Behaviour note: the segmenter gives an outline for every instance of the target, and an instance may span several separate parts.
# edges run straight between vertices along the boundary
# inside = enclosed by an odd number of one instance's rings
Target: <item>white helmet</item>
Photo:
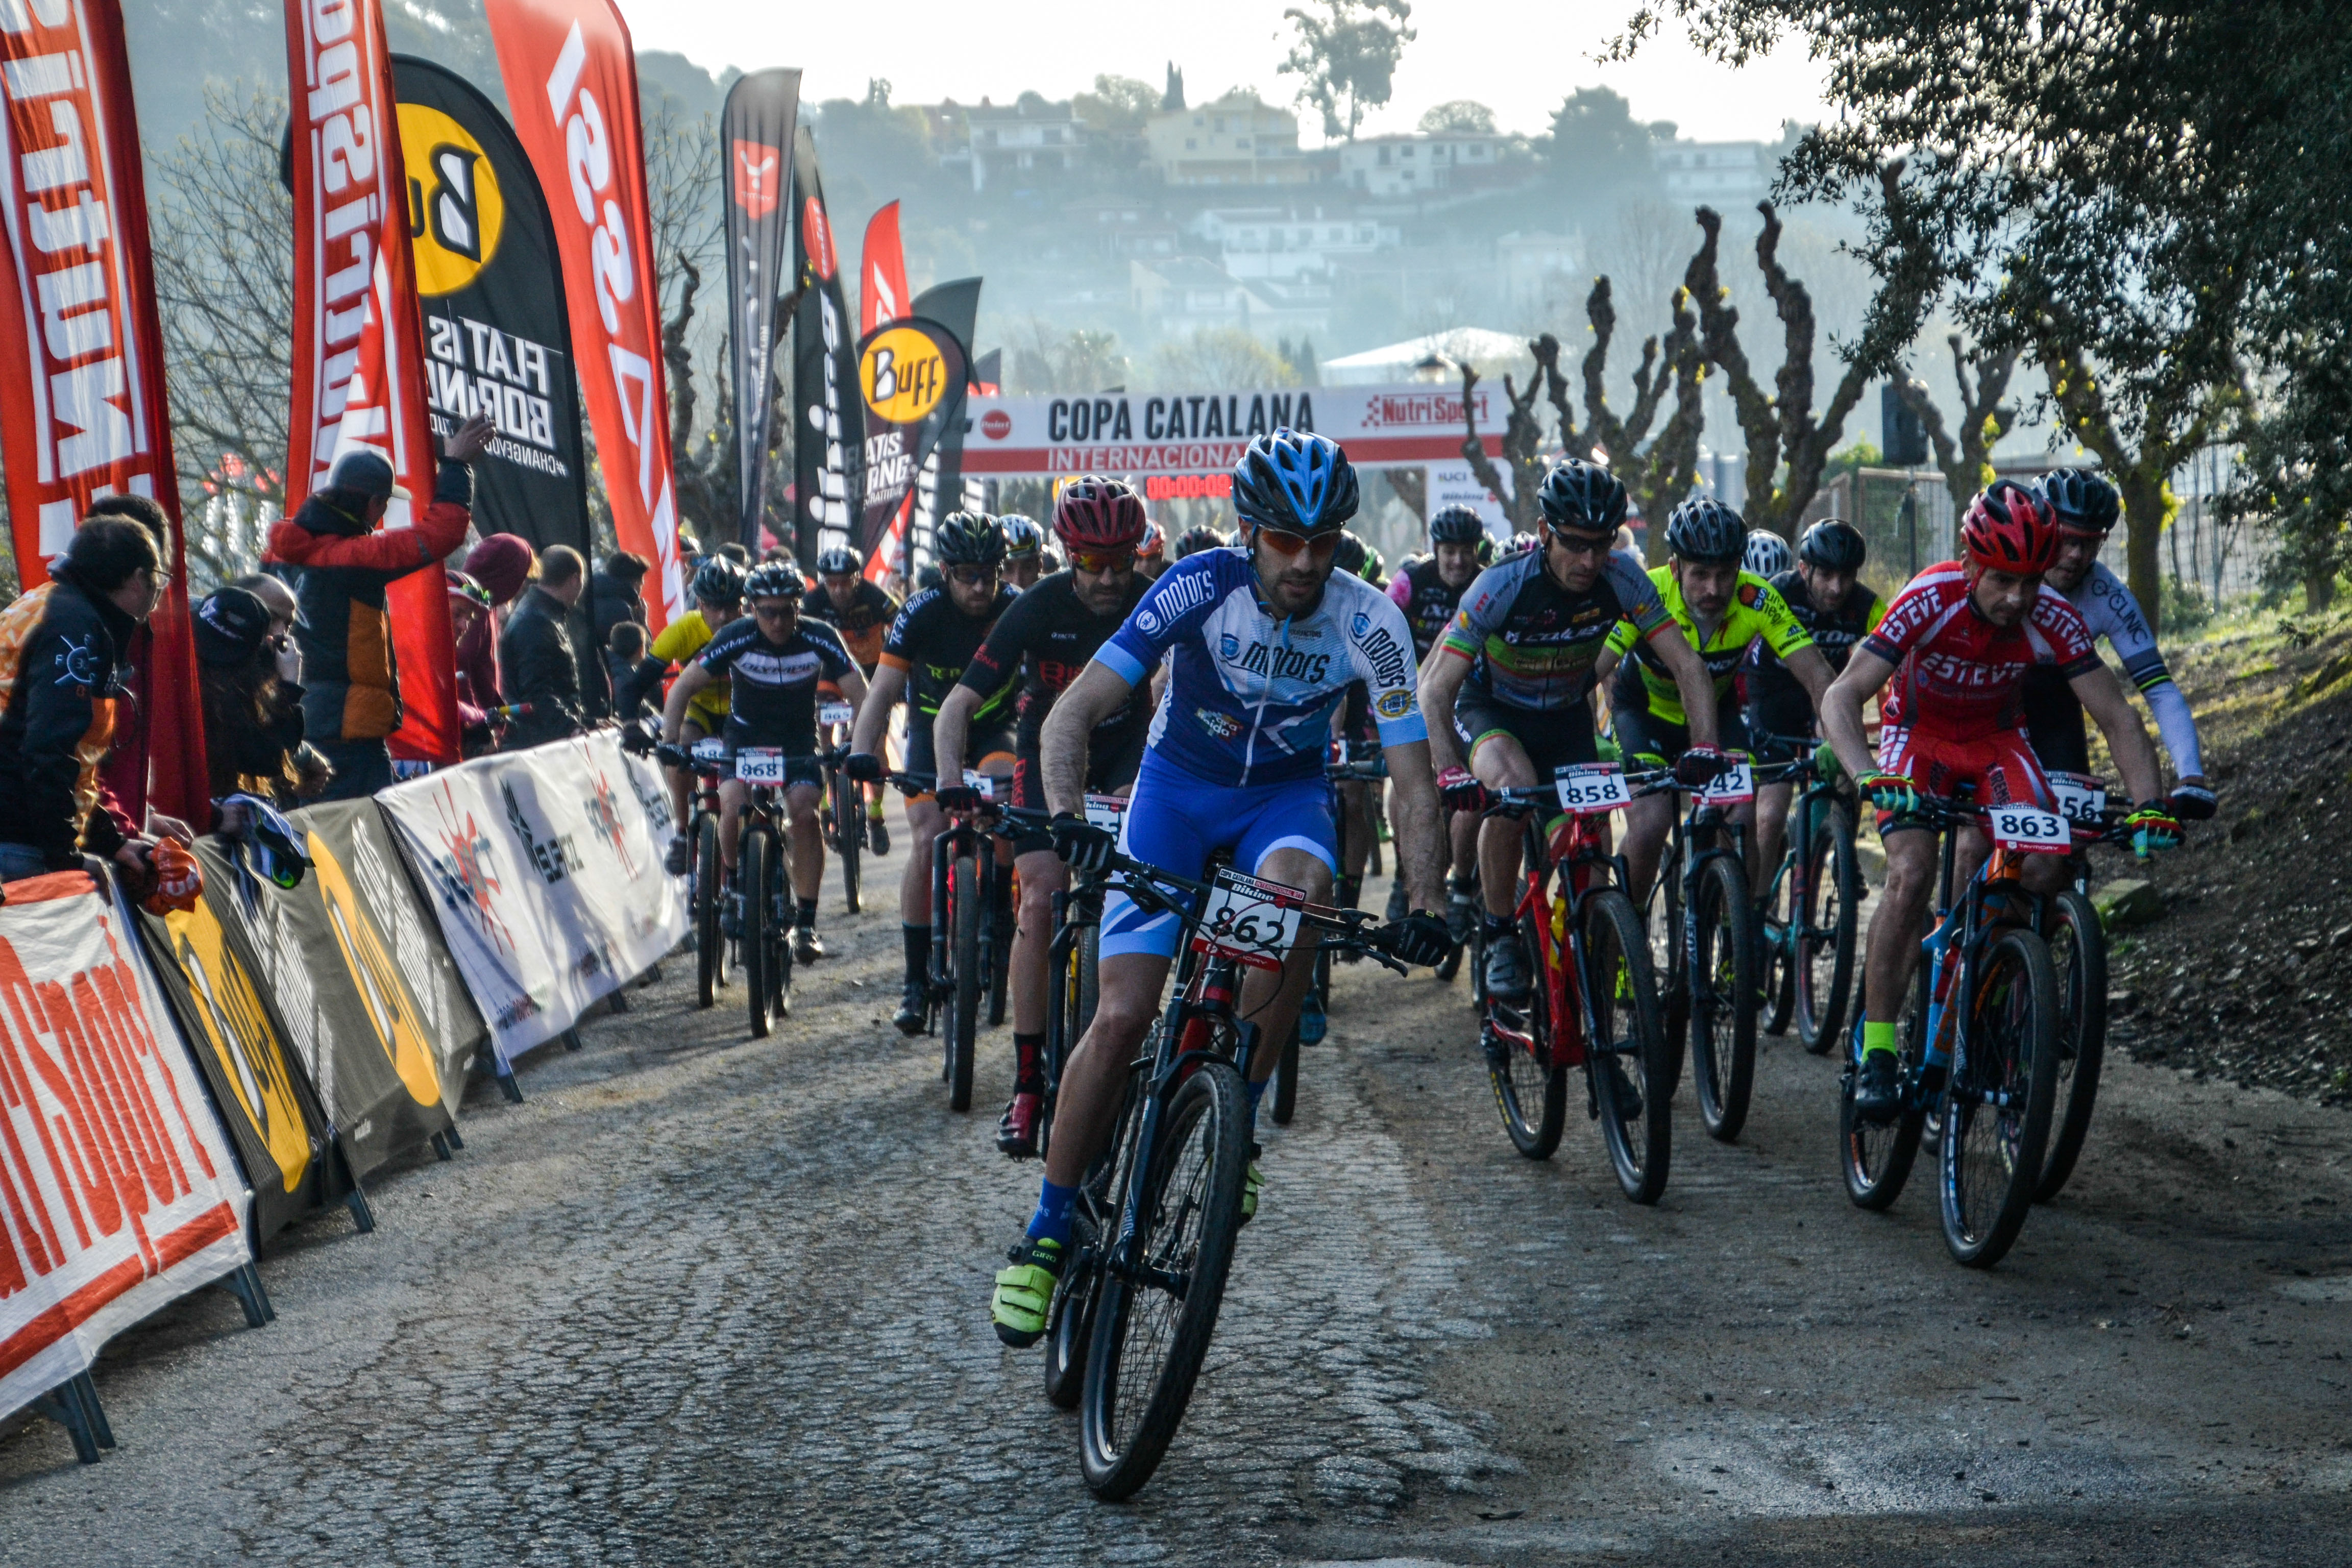
[[[1789,543],[1778,534],[1766,530],[1758,529],[1748,531],[1741,562],[1744,570],[1758,576],[1769,579],[1792,568],[1795,560]]]

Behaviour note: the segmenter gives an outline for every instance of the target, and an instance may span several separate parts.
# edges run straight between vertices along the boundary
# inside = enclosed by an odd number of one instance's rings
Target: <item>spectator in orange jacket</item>
[[[387,585],[421,569],[435,568],[461,542],[470,524],[471,460],[485,451],[496,430],[491,421],[478,415],[447,437],[433,498],[409,527],[380,527],[393,493],[393,471],[383,458],[370,450],[346,453],[293,518],[281,521],[271,531],[267,559],[291,566],[303,623],[296,627],[307,687],[304,703],[306,735],[335,770],[326,799],[369,797],[394,782],[383,739],[398,727],[402,713],[386,602]]]

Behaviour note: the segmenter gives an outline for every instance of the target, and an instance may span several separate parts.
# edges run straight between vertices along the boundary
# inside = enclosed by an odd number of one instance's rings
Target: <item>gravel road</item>
[[[1035,1169],[998,1157],[989,1137],[1010,1076],[1009,1035],[984,1037],[976,1111],[948,1112],[933,1040],[906,1042],[888,1025],[899,955],[895,910],[845,920],[826,899],[832,961],[801,973],[794,1016],[780,1037],[752,1044],[737,1011],[696,1012],[688,963],[524,1068],[525,1105],[475,1094],[458,1158],[380,1175],[373,1237],[334,1214],[277,1241],[262,1264],[279,1321],[252,1332],[225,1293],[205,1291],[114,1342],[97,1374],[121,1448],[85,1468],[56,1427],[20,1416],[0,1428],[0,1564],[962,1563],[2340,1563],[2351,1528],[2352,1132],[2342,1112],[2116,1063],[2082,1171],[1996,1272],[1963,1271],[1946,1258],[1923,1175],[1889,1216],[1852,1210],[1834,1169],[1834,1068],[1782,1039],[1766,1042],[1755,1115],[1738,1147],[1706,1141],[1684,1093],[1669,1194],[1652,1210],[1620,1200],[1595,1129],[1578,1116],[1548,1163],[1511,1152],[1479,1066],[1465,985],[1340,969],[1331,1042],[1308,1053],[1295,1124],[1266,1132],[1267,1205],[1244,1236],[1208,1371],[1177,1447],[1136,1503],[1097,1505],[1077,1479],[1074,1421],[1042,1400],[1037,1354],[1003,1352],[986,1323],[987,1281],[1034,1194]]]

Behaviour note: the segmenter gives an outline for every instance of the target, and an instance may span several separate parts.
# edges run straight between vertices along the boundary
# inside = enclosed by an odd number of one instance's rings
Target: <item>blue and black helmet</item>
[[[2105,535],[2114,529],[2120,518],[2120,499],[2117,489],[2102,473],[2080,468],[2060,468],[2044,475],[2037,488],[2040,495],[2054,513],[2061,531]]]
[[[1441,508],[1429,518],[1428,535],[1433,543],[1475,543],[1486,537],[1485,524],[1478,512],[1468,505],[1456,503]]]
[[[1313,537],[1339,530],[1359,510],[1359,487],[1355,470],[1338,444],[1322,436],[1283,428],[1252,438],[1234,472],[1231,500],[1243,521]]]
[[[1551,528],[1612,533],[1625,521],[1629,501],[1623,483],[1604,467],[1580,458],[1567,458],[1559,462],[1546,476],[1537,494],[1539,510]]]

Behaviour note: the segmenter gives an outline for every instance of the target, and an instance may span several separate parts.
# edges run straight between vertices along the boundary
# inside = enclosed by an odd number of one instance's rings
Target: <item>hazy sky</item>
[[[888,77],[898,101],[1011,100],[1028,88],[1057,99],[1089,87],[1097,72],[1139,77],[1158,86],[1169,59],[1183,69],[1189,100],[1196,103],[1232,86],[1255,86],[1270,101],[1289,102],[1297,81],[1276,72],[1286,52],[1284,0],[877,0],[782,5],[619,0],[638,47],[674,50],[711,69],[800,65],[807,99],[861,95],[869,76]],[[1538,132],[1571,88],[1605,82],[1630,100],[1638,119],[1675,121],[1684,134],[1706,139],[1773,139],[1783,118],[1819,118],[1822,75],[1799,47],[1786,46],[1769,61],[1736,72],[1697,55],[1677,34],[1647,46],[1630,66],[1601,67],[1591,58],[1633,10],[1635,0],[1420,0],[1411,18],[1420,36],[1405,49],[1391,104],[1368,129],[1408,131],[1427,106],[1471,97],[1494,108],[1502,129]],[[1318,141],[1318,124],[1307,121],[1302,138]]]

